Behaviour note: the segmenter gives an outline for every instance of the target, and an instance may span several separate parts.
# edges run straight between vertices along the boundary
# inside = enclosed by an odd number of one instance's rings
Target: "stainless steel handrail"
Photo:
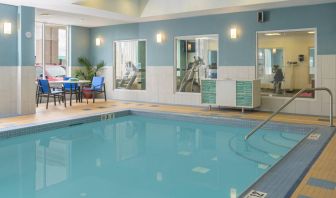
[[[268,122],[282,110],[287,106],[301,94],[306,91],[326,91],[329,93],[330,97],[330,113],[329,117],[330,121],[330,127],[334,127],[333,120],[333,95],[330,89],[323,87],[319,88],[304,88],[302,89],[289,100],[278,109],[263,122],[261,123],[252,130],[249,134],[245,136],[245,140],[246,140],[251,136],[258,130],[262,127]]]

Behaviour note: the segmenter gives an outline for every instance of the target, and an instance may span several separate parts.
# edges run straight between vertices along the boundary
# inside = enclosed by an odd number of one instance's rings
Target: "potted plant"
[[[88,58],[84,57],[79,57],[78,60],[79,64],[83,66],[84,67],[80,69],[75,71],[75,77],[84,80],[88,80],[92,81],[93,77],[98,75],[96,74],[105,66],[105,62],[103,61],[102,61],[96,65],[93,65]],[[92,98],[92,93],[90,89],[83,89],[83,94],[84,98],[88,99]]]
[[[79,64],[83,66],[83,69],[76,70],[75,72],[75,76],[80,79],[85,80],[89,80],[91,81],[94,76],[96,76],[99,71],[105,66],[105,62],[103,61],[102,61],[96,65],[94,65],[90,62],[88,58],[83,57],[79,57],[78,60]]]

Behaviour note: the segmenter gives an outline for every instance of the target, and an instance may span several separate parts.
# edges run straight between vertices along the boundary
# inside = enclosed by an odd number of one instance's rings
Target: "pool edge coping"
[[[295,191],[303,179],[307,174],[310,169],[317,160],[334,135],[336,135],[336,128],[324,127],[318,127],[309,134],[318,133],[324,136],[324,140],[318,139],[323,143],[308,139],[308,135],[304,138],[294,147],[280,160],[275,164],[264,174],[259,178],[244,191],[238,198],[245,198],[251,190],[267,193],[267,197],[290,197]],[[278,171],[287,167],[294,162],[298,165],[302,164],[297,159],[295,155],[297,155],[299,151],[307,152],[306,147],[310,147],[313,145],[308,145],[309,143],[313,144],[314,143],[318,148],[313,155],[303,155],[306,156],[310,156],[304,164],[306,166],[300,166],[296,167],[295,173],[295,177],[292,175],[280,176]],[[285,190],[283,188],[280,190],[278,189],[284,186],[274,185],[270,184],[267,180],[279,178],[283,179],[277,182],[283,184],[288,184],[287,182],[294,183],[290,187]],[[271,174],[275,174],[276,178],[270,176]],[[299,174],[297,169],[302,169]],[[271,185],[274,188],[270,188]],[[296,159],[293,161],[291,160]]]

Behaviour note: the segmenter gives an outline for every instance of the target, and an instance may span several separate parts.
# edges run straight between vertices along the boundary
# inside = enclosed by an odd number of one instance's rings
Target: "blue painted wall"
[[[139,24],[126,24],[124,25],[120,25],[110,26],[104,27],[94,28],[90,30],[91,36],[90,35],[91,49],[90,47],[91,58],[92,62],[97,63],[103,60],[104,60],[106,65],[109,66],[113,65],[113,41],[120,40],[135,39],[139,38]],[[101,46],[96,46],[95,42],[97,37],[102,38],[102,42]]]
[[[317,28],[318,33],[317,40],[318,44],[317,49],[318,54],[336,54],[336,3],[311,6],[306,6],[276,9],[268,10],[269,16],[269,21],[262,23],[256,23],[256,11],[207,16],[170,20],[134,24],[120,25],[96,28],[92,28],[90,37],[91,45],[90,51],[92,60],[96,62],[103,59],[109,65],[113,65],[113,41],[117,40],[142,38],[147,40],[147,50],[148,54],[147,59],[149,66],[170,66],[174,65],[174,37],[185,35],[219,34],[219,66],[248,66],[255,65],[256,53],[256,31],[258,31],[309,28]],[[233,26],[238,27],[240,34],[238,40],[233,40],[229,39],[229,29]],[[155,43],[156,34],[161,31],[165,33],[167,39],[165,43],[159,44]],[[96,37],[101,37],[104,41],[102,46],[97,47],[94,43]]]
[[[85,57],[90,58],[90,29],[88,28],[76,26],[71,26],[71,65],[74,66],[80,66],[80,64],[78,62],[78,58],[81,57]]]
[[[18,65],[23,66],[34,66],[35,64],[35,50],[34,52],[35,44],[35,8],[29,7],[22,6],[18,7],[18,14],[20,26],[19,32],[18,43],[18,52],[19,50],[18,57]],[[25,34],[27,33],[25,32],[29,32],[33,33],[31,38],[27,38]]]
[[[35,56],[34,49],[35,41],[34,37],[35,33],[35,8],[28,7],[22,6],[18,7],[4,4],[0,4],[0,66],[16,66],[20,65],[25,66],[33,66],[35,63]],[[12,23],[12,34],[8,35],[4,35],[3,30],[3,22],[8,22]],[[25,33],[27,32],[32,32],[32,38],[26,38]],[[17,28],[20,27],[20,29]]]
[[[0,66],[17,66],[17,45],[18,47],[17,38],[17,7],[3,4],[0,4]],[[12,34],[10,35],[4,35],[3,30],[3,24],[4,22],[8,22],[12,23]]]

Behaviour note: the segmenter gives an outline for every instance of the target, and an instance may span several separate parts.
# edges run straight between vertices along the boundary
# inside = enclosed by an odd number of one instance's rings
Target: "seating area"
[[[47,80],[43,80],[41,79],[37,80],[36,98],[36,102],[37,108],[42,101],[43,97],[47,98],[46,99],[46,109],[48,109],[50,97],[54,98],[54,105],[56,106],[57,100],[61,105],[61,101],[65,105],[63,106],[67,107],[67,99],[68,97],[70,107],[72,106],[73,96],[74,94],[76,102],[83,102],[83,96],[88,104],[89,99],[92,99],[93,103],[94,103],[99,94],[102,94],[106,102],[106,92],[104,80],[104,77],[93,77],[92,82],[83,80],[73,79],[69,77],[65,77],[60,81],[51,81],[51,83]],[[60,89],[59,85],[63,86]]]

